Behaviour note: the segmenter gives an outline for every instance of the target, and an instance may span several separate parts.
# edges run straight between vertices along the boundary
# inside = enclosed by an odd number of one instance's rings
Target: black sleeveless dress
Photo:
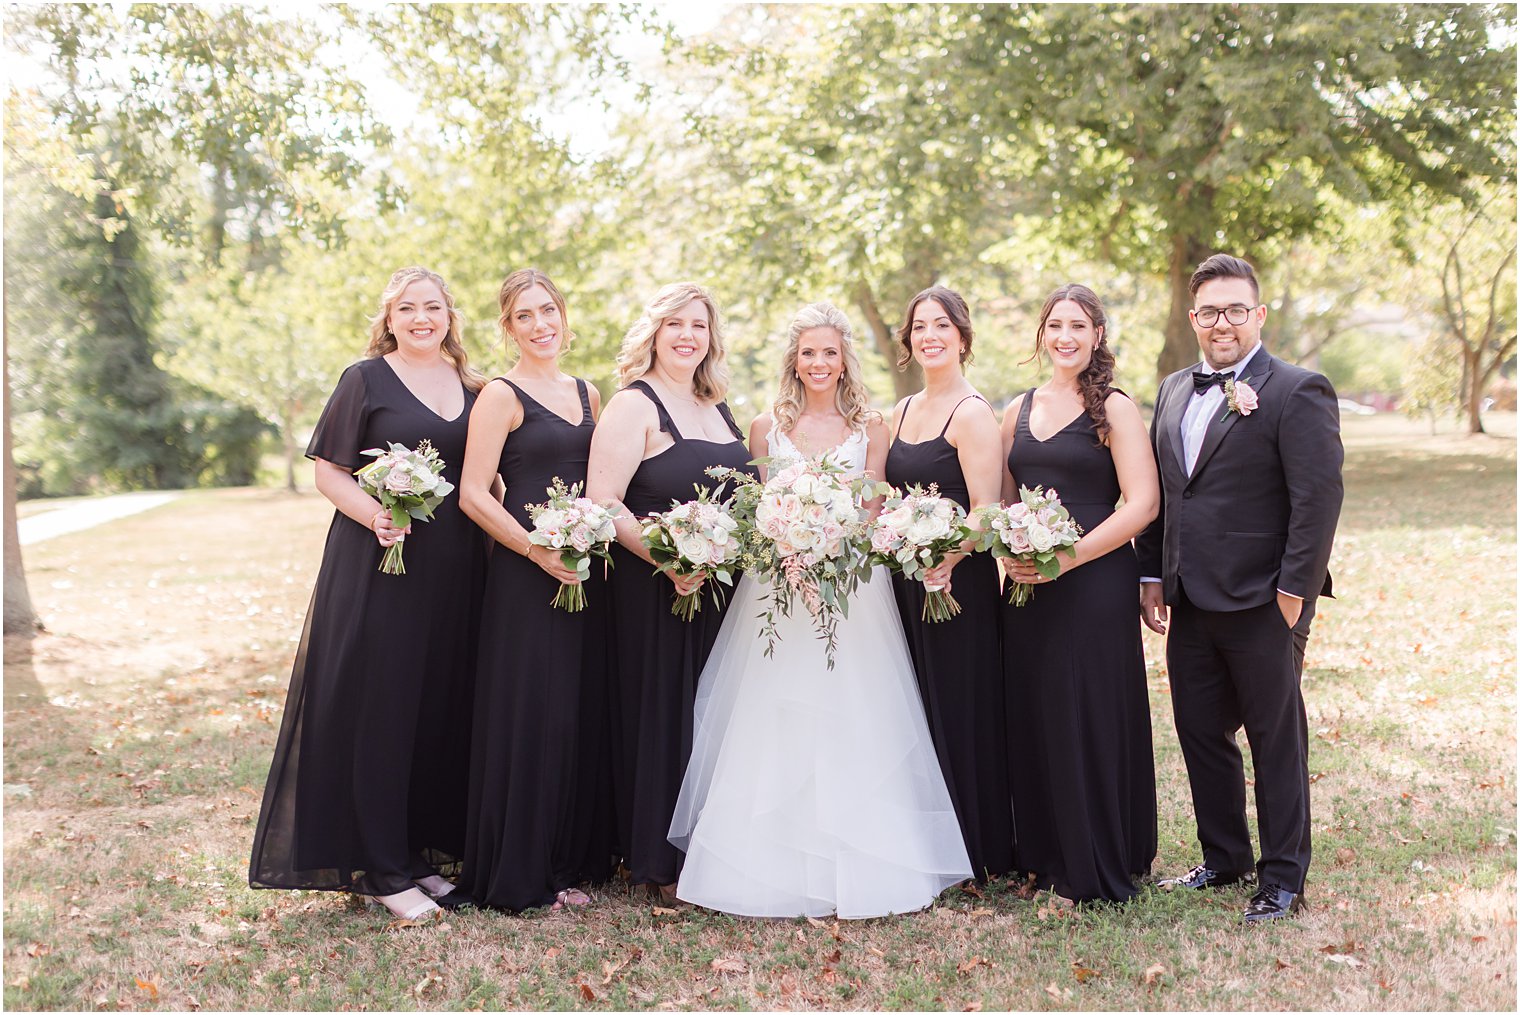
[[[999,595],[996,564],[989,554],[976,553],[964,558],[953,571],[952,594],[963,610],[948,622],[923,622],[924,583],[893,574],[894,593],[910,649],[927,718],[940,763],[959,820],[972,866],[979,880],[1008,873],[1014,868],[1013,823],[1009,790],[1005,704],[998,629]],[[887,481],[898,488],[936,483],[940,492],[969,510],[971,497],[954,448],[945,437],[950,422],[948,418],[936,439],[912,445],[894,436],[885,467]],[[899,434],[911,405],[911,396],[899,422]]]
[[[570,613],[550,605],[561,584],[521,554],[498,545],[489,560],[477,670],[467,844],[459,887],[462,901],[514,911],[552,903],[559,891],[582,882],[604,880],[611,871],[611,769],[607,743],[609,722],[605,652],[611,600],[600,563],[594,559],[583,612]],[[545,501],[555,478],[584,487],[594,421],[586,381],[577,379],[582,418],[572,423],[539,403],[510,379],[500,378],[517,392],[524,418],[504,443],[498,472],[505,482],[504,507],[529,532],[534,527],[526,505]]]
[[[696,683],[716,639],[727,603],[715,604],[704,585],[702,608],[689,623],[671,614],[674,588],[669,578],[621,546],[613,546],[615,566],[612,573],[615,769],[618,843],[634,884],[672,884],[678,879],[682,854],[667,838],[691,745]],[[728,443],[684,438],[651,387],[641,380],[628,385],[654,402],[662,431],[673,436],[675,444],[639,464],[622,501],[633,515],[640,518],[696,497],[696,486],[712,489],[718,484],[703,471],[715,465],[748,470],[749,452],[725,402],[717,407],[736,438]]]
[[[1003,606],[1004,667],[1008,682],[1017,845],[1020,863],[1035,874],[1039,884],[1073,900],[1125,901],[1137,893],[1133,880],[1149,871],[1157,850],[1157,817],[1150,719],[1136,589],[1140,578],[1133,546],[1125,544],[1054,581],[1038,585],[1025,607]],[[1092,420],[1085,412],[1045,442],[1035,439],[1029,429],[1033,392],[1024,395],[1008,466],[1017,485],[1053,487],[1084,532],[1090,532],[1112,514],[1121,492],[1111,452],[1099,443]]]
[[[335,511],[295,660],[284,714],[255,835],[249,877],[252,887],[348,890],[364,894],[392,894],[412,887],[411,877],[434,873],[432,865],[463,855],[475,649],[487,540],[450,493],[428,522],[416,522],[405,541],[405,576],[379,572],[383,549],[365,526]],[[465,390],[464,408],[455,420],[444,420],[416,398],[382,357],[354,363],[345,371],[322,413],[306,454],[354,470],[371,461],[359,452],[396,442],[412,448],[427,438],[445,462],[444,478],[457,487],[475,393]]]

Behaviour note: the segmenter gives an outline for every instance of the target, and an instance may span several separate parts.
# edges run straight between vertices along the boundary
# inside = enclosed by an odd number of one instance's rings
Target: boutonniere
[[[1248,377],[1237,380],[1232,376],[1225,379],[1226,410],[1220,421],[1223,422],[1233,412],[1239,413],[1242,417],[1247,416],[1257,408],[1258,404],[1257,394],[1248,383]]]

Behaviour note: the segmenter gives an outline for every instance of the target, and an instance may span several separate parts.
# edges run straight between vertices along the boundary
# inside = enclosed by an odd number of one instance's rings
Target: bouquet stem
[[[404,542],[399,539],[387,549],[383,557],[379,570],[383,573],[397,575],[406,575],[403,559]]]
[[[1033,588],[1031,584],[1014,582],[1012,586],[1008,602],[1015,607],[1021,607],[1027,604],[1032,596]]]
[[[952,619],[961,612],[961,607],[951,594],[942,590],[928,589],[925,599],[921,618],[926,622],[942,622]]]
[[[568,612],[579,612],[585,609],[586,599],[584,588],[581,584],[562,583],[551,603],[551,606],[560,608]]]
[[[701,588],[695,591],[684,595],[677,594],[672,605],[672,613],[684,621],[690,622],[701,608]]]

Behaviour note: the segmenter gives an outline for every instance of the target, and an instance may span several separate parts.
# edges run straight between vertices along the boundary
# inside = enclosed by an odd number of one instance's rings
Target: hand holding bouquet
[[[389,443],[389,450],[367,449],[361,454],[377,459],[356,471],[355,475],[361,489],[377,498],[391,516],[394,528],[406,528],[412,520],[428,521],[439,504],[454,490],[454,486],[440,478],[445,465],[428,440],[421,440],[415,452],[398,443]],[[379,569],[386,574],[406,574],[403,560],[404,540],[404,535],[386,550]]]
[[[1059,500],[1056,490],[1037,486],[1032,491],[1026,487],[1019,488],[1020,501],[1007,506],[991,505],[979,510],[982,526],[977,549],[989,550],[995,558],[1006,558],[1029,562],[1044,577],[1054,579],[1062,572],[1057,553],[1076,558],[1075,545],[1083,531]],[[1014,582],[1009,601],[1011,605],[1022,606],[1029,601],[1034,587],[1030,584]]]
[[[616,535],[614,511],[579,495],[582,485],[578,483],[567,489],[563,481],[556,477],[552,487],[545,489],[550,497],[546,503],[526,506],[535,526],[529,535],[530,543],[560,551],[560,560],[565,568],[576,572],[577,583],[562,583],[551,604],[570,612],[579,612],[585,608],[586,600],[582,583],[590,577],[590,557],[596,556],[611,563],[609,548]]]
[[[699,487],[696,500],[674,504],[669,511],[652,515],[645,519],[641,536],[659,570],[681,578],[710,575],[726,585],[733,585],[734,562],[739,555],[738,524],[726,504],[715,501],[713,491]],[[687,593],[677,593],[671,612],[689,622],[701,608],[700,588]]]
[[[938,493],[937,485],[931,484],[927,490],[917,486],[910,487],[907,494],[891,491],[870,533],[871,564],[879,564],[910,579],[925,581],[925,573],[944,562],[950,554],[962,551],[962,543],[976,534],[968,527],[966,512],[957,502]],[[927,593],[922,614],[924,621],[937,622],[948,620],[960,613],[960,606],[950,593],[926,584]]]
[[[768,605],[762,630],[767,639],[766,656],[775,650],[777,616],[787,616],[799,595],[826,646],[827,666],[833,669],[838,618],[847,614],[849,596],[869,569],[855,545],[865,534],[867,514],[861,503],[861,491],[852,487],[839,466],[825,458],[791,463],[762,483],[751,475],[730,469],[711,470],[710,475],[737,482],[732,508],[740,523],[743,570],[769,577]]]

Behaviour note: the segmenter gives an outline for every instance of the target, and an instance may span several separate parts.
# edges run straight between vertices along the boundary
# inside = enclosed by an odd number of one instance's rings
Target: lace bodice
[[[849,478],[856,478],[864,474],[867,455],[868,439],[864,427],[853,431],[842,443],[825,453],[825,457],[843,469]],[[775,473],[784,464],[809,457],[797,448],[786,433],[774,424],[767,436],[767,444],[774,463],[767,474]]]

